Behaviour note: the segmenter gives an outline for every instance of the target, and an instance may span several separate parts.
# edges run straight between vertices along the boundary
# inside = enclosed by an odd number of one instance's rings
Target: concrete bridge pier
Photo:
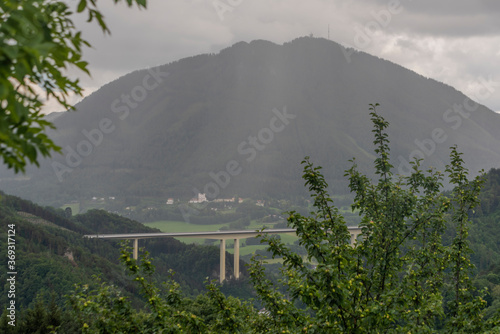
[[[359,229],[354,230],[354,229],[350,231],[350,236],[351,238],[350,242],[353,247],[354,247],[356,241],[358,237],[361,233],[361,230]]]
[[[239,263],[239,239],[234,239],[234,277],[237,279],[239,279],[240,274]]]
[[[133,245],[134,243],[133,254],[133,258],[137,260],[138,258],[138,241],[139,239],[135,238],[137,239],[132,239],[134,240]]]
[[[225,258],[226,248],[225,239],[220,239],[220,283],[222,283],[225,279]]]
[[[220,239],[220,283],[222,283],[225,279],[225,273],[226,244],[225,239]],[[240,247],[239,238],[235,238],[234,241],[234,277],[238,280],[240,276],[239,257],[239,249]]]

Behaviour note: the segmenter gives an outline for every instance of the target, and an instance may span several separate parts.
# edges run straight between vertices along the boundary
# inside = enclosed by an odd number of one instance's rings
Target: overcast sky
[[[316,37],[328,38],[328,25],[331,40],[397,63],[418,73],[453,86],[493,110],[500,111],[500,0],[295,0],[148,0],[148,10],[128,9],[124,4],[114,5],[112,0],[100,0],[99,5],[112,32],[112,36],[104,36],[95,24],[86,24],[84,15],[75,15],[75,21],[86,39],[94,46],[85,52],[85,59],[90,62],[91,78],[83,74],[78,74],[87,95],[105,84],[131,71],[171,62],[184,57],[205,53],[214,53],[237,42],[264,39],[280,44],[295,38],[312,34]],[[45,111],[55,111],[54,105],[50,105]],[[68,0],[74,8],[77,0]]]

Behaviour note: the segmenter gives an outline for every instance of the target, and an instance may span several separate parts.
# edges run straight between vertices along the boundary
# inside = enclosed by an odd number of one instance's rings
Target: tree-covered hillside
[[[479,196],[480,204],[471,215],[473,223],[473,227],[471,230],[470,237],[473,251],[472,260],[476,265],[479,272],[484,272],[490,270],[493,265],[500,266],[500,169],[492,169],[486,174],[484,187]]]
[[[15,239],[16,249],[15,253],[16,271],[16,300],[18,309],[24,309],[32,303],[37,295],[49,296],[54,293],[58,304],[62,305],[66,294],[70,294],[76,283],[95,284],[94,275],[121,288],[138,303],[137,291],[118,265],[120,242],[83,238],[83,234],[108,233],[159,232],[135,221],[99,210],[93,210],[68,220],[63,210],[39,206],[29,201],[1,193],[0,201],[0,221],[3,228],[0,232],[0,248],[7,249],[7,226],[14,223],[16,232]],[[195,294],[204,287],[206,277],[217,278],[219,269],[219,247],[187,245],[172,238],[167,239],[143,240],[140,245],[149,251],[155,259],[157,267],[157,276],[159,280],[170,275],[170,268],[175,272],[174,276],[187,294]],[[0,304],[6,305],[8,284],[1,284],[0,289]],[[232,269],[232,257],[228,255],[226,266],[228,274]],[[0,279],[5,282],[7,275],[5,269],[0,275]],[[6,269],[8,257],[3,257],[1,264]],[[243,265],[241,269],[245,274],[246,270]],[[240,287],[245,291],[245,283]]]

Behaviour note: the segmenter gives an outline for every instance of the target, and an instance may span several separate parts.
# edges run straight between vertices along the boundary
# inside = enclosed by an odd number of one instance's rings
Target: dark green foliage
[[[27,163],[39,165],[40,156],[49,157],[53,151],[60,152],[61,148],[57,146],[44,130],[53,128],[53,124],[46,120],[41,111],[45,98],[55,100],[66,109],[72,108],[67,99],[71,93],[82,95],[82,90],[78,79],[71,79],[63,72],[70,67],[75,67],[88,74],[87,63],[82,58],[82,49],[90,44],[82,38],[80,31],[76,30],[71,18],[72,13],[67,3],[63,1],[41,0],[3,0],[0,4],[0,155],[5,165],[17,172],[26,170]],[[90,21],[96,20],[104,32],[109,32],[100,12],[96,9],[96,1],[91,1],[81,0],[77,12],[88,11]],[[136,0],[138,6],[145,7],[145,0]],[[43,95],[36,90],[35,85],[43,90]],[[132,5],[133,1],[127,1],[128,5]]]
[[[477,214],[476,217],[486,216],[492,214],[498,214],[500,211],[500,168],[498,169],[492,169],[488,172],[486,180],[483,191],[481,192],[480,199],[481,205],[480,210]]]
[[[492,169],[487,173],[484,187],[481,193],[478,197],[481,204],[473,214],[473,226],[470,231],[471,249],[472,250],[471,259],[475,263],[479,273],[478,277],[474,280],[474,285],[482,289],[487,288],[485,299],[488,303],[488,307],[485,317],[490,318],[500,311],[500,242],[499,244],[500,236],[500,208],[499,204],[500,196],[500,169]]]
[[[78,324],[70,324],[67,317],[68,313],[64,313],[62,309],[57,304],[53,294],[48,299],[43,297],[41,293],[33,302],[34,305],[30,308],[23,309],[18,316],[15,326],[8,325],[4,320],[5,314],[2,315],[2,320],[0,320],[0,332],[7,334],[10,333],[35,333],[39,334],[52,333],[56,330],[59,332],[73,333],[78,331]]]
[[[71,305],[82,326],[82,332],[87,333],[112,333],[116,332],[137,333],[156,333],[160,332],[173,333],[187,332],[192,333],[251,333],[252,329],[259,321],[259,317],[250,305],[232,297],[226,298],[213,283],[206,285],[209,291],[193,300],[184,298],[181,293],[179,284],[170,280],[161,287],[154,286],[151,279],[155,271],[146,252],[138,262],[131,258],[130,248],[126,247],[123,251],[120,259],[126,267],[128,273],[139,286],[146,300],[147,309],[139,312],[132,310],[129,300],[120,295],[119,291],[112,286],[104,284],[97,290],[90,290],[85,286],[79,288],[71,298]]]
[[[73,214],[72,215],[72,211],[71,207],[66,207],[64,211],[65,212],[65,216],[68,220],[69,219],[71,218]]]
[[[75,223],[68,219],[65,215],[59,214],[52,208],[48,207],[42,207],[30,201],[22,199],[18,197],[14,196],[7,196],[2,192],[0,190],[0,199],[3,206],[5,210],[14,210],[14,212],[25,212],[36,216],[43,219],[51,222],[58,226],[66,228],[76,232],[83,233],[88,233],[89,230],[76,225]]]
[[[262,218],[272,213],[268,208],[260,207],[256,205],[250,201],[244,201],[244,202],[238,205],[236,211],[237,213],[241,213],[248,217],[249,216],[252,220]]]
[[[496,266],[500,264],[500,244],[498,241],[500,238],[500,231],[499,227],[500,215],[500,169],[492,169],[486,175],[484,188],[478,197],[480,202],[480,206],[475,211],[472,216],[474,228],[470,232],[471,245],[473,252],[472,257],[473,261],[481,272],[488,270],[494,265]]]
[[[131,233],[152,232],[152,231],[159,232],[159,230],[153,229],[145,226],[127,218],[101,210],[90,210],[84,214],[78,215],[74,217],[74,220],[79,223],[91,232],[87,234],[127,233]]]

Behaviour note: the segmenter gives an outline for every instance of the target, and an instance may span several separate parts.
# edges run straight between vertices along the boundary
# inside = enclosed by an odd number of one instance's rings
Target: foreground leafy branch
[[[73,94],[82,96],[82,89],[78,79],[72,79],[66,74],[68,69],[76,68],[88,74],[88,63],[82,59],[82,51],[85,46],[90,46],[89,42],[82,38],[81,32],[77,30],[71,18],[72,13],[66,1],[44,0],[1,0],[0,5],[0,156],[5,164],[16,172],[24,172],[28,162],[38,166],[39,156],[47,157],[54,151],[59,152],[60,148],[48,137],[45,130],[53,127],[52,123],[46,120],[41,109],[48,99],[53,99],[64,109],[72,109],[68,100]],[[110,32],[101,13],[97,8],[97,0],[80,0],[77,12],[88,12],[88,21],[96,21],[105,34]],[[127,5],[131,6],[135,3],[141,8],[145,8],[146,0],[127,0]],[[114,0],[115,4],[122,1]]]
[[[227,298],[222,294],[213,281],[207,285],[208,291],[205,295],[200,295],[194,300],[184,297],[181,292],[179,284],[170,278],[161,289],[154,283],[153,275],[155,269],[147,252],[143,252],[139,261],[132,258],[131,247],[123,244],[122,253],[120,259],[127,272],[139,286],[146,303],[146,310],[133,310],[129,299],[125,298],[115,287],[103,283],[97,290],[89,290],[88,286],[78,287],[70,299],[71,306],[81,324],[83,333],[256,333],[251,328],[262,328],[264,317],[260,315],[247,303],[231,297]]]

